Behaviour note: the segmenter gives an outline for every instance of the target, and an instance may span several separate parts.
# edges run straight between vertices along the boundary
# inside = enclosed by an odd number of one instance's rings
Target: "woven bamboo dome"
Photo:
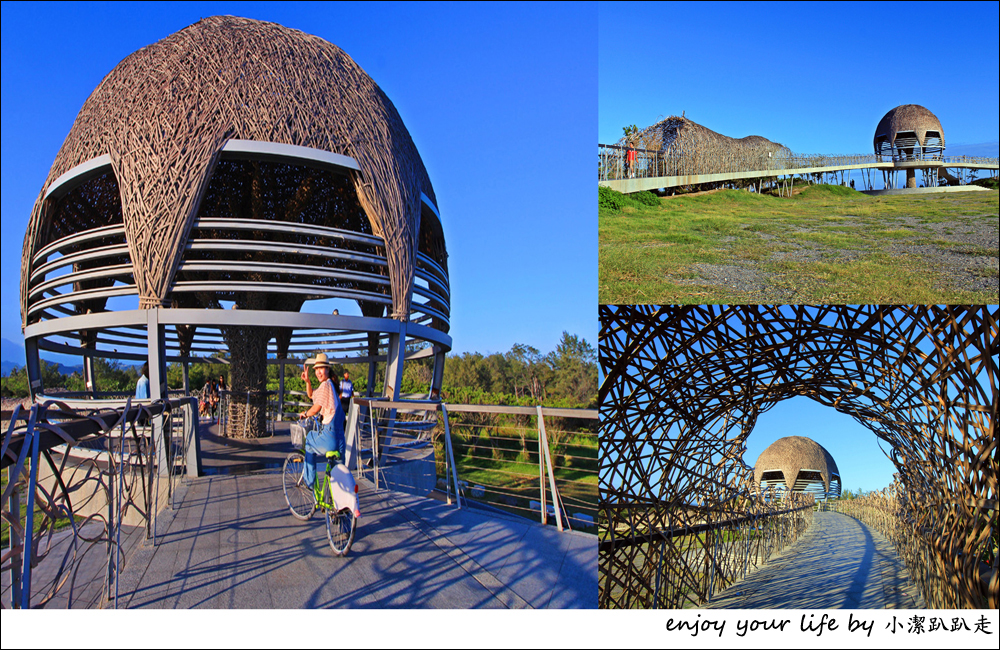
[[[908,104],[896,107],[885,114],[876,127],[873,143],[875,154],[896,161],[919,159],[935,156],[940,157],[945,147],[945,139],[943,130],[939,120],[932,112],[920,105]]]
[[[818,499],[827,496],[839,496],[841,489],[840,472],[831,454],[823,447],[809,438],[797,436],[779,438],[760,454],[754,467],[754,481],[759,486],[783,484],[789,490],[814,493]]]
[[[254,347],[258,366],[266,353],[278,358],[336,349],[345,356],[384,354],[391,338],[434,344],[436,352],[449,348],[450,295],[445,242],[433,188],[410,135],[390,99],[344,51],[323,39],[272,23],[228,16],[205,19],[127,56],[100,83],[83,106],[53,164],[33,210],[23,245],[21,307],[25,337],[42,349],[139,360],[147,357],[149,345],[165,348],[168,360],[211,355],[224,348]],[[302,307],[315,300],[356,302],[363,316],[346,317],[327,307],[326,320]],[[157,310],[156,323],[166,327],[163,347],[154,343],[146,310]]]

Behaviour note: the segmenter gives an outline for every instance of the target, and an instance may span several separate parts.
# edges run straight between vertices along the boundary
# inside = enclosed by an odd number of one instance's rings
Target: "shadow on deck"
[[[500,608],[596,608],[597,594],[597,537],[579,533],[560,533],[551,527],[456,508],[429,499],[382,490],[376,493],[370,483],[361,482],[361,513],[354,545],[346,557],[335,557],[327,544],[324,520],[318,513],[307,523],[291,518],[282,496],[279,473],[209,476],[188,482],[178,508],[161,514],[159,544],[138,547],[121,576],[119,606],[165,608],[313,608],[317,607]]]

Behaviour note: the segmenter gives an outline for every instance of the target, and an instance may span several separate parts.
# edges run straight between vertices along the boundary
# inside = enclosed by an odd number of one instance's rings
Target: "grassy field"
[[[467,490],[465,497],[532,519],[537,517],[530,507],[531,501],[540,501],[539,486],[538,442],[537,431],[529,427],[515,427],[510,422],[488,426],[470,426],[455,422],[452,427],[455,460],[458,467],[458,478],[470,485],[484,487],[483,493],[477,497]],[[596,522],[598,495],[598,441],[595,432],[576,432],[559,430],[551,421],[548,426],[550,449],[553,455],[553,474],[568,514],[582,513]],[[438,432],[434,442],[438,478],[445,478],[444,466],[445,453],[443,436]],[[597,532],[590,526],[583,528],[588,532]],[[550,486],[545,476],[546,491]],[[523,445],[518,431],[524,435]]]
[[[36,507],[33,519],[33,529],[36,534],[41,530],[41,526],[45,521],[46,517],[40,510],[42,504],[36,501]],[[5,518],[0,525],[0,547],[7,549],[10,533],[10,524]],[[23,521],[27,511],[27,505],[28,495],[22,487],[20,498],[20,510],[19,521]],[[59,530],[68,527],[71,523],[68,517],[60,517],[50,524],[53,530]],[[7,488],[9,470],[5,469],[0,476],[0,492]],[[76,521],[83,521],[82,517],[77,516]]]
[[[998,192],[978,192],[879,197],[870,197],[845,187],[820,185],[799,188],[791,199],[730,189],[637,203],[615,210],[599,209],[599,302],[624,304],[649,303],[996,303],[998,299]]]

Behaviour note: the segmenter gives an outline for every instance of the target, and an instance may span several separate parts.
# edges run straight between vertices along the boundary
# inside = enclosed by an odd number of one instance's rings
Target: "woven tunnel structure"
[[[33,393],[45,392],[38,371],[38,349],[82,356],[88,369],[94,356],[150,361],[152,397],[163,397],[166,361],[190,361],[228,352],[234,390],[260,391],[267,364],[324,351],[334,358],[387,363],[385,393],[398,392],[407,345],[441,365],[450,342],[450,295],[446,248],[434,190],[412,139],[390,99],[346,53],[323,39],[272,23],[228,16],[209,17],[126,57],[103,80],[86,101],[53,164],[32,213],[23,246],[21,308]]]
[[[600,607],[663,607],[661,595],[671,584],[680,596],[665,606],[699,605],[711,597],[695,578],[712,566],[716,586],[732,584],[728,554],[738,552],[741,544],[722,544],[694,554],[691,531],[711,528],[711,522],[740,520],[755,503],[754,471],[742,459],[758,416],[783,400],[802,395],[850,416],[877,435],[899,473],[891,525],[908,541],[897,549],[931,608],[998,607],[996,552],[997,497],[998,307],[941,306],[705,306],[601,306],[600,356],[604,378],[601,388],[600,477]]]
[[[657,175],[666,176],[708,174],[751,169],[765,169],[773,166],[770,158],[787,156],[792,153],[786,146],[756,135],[734,138],[718,133],[683,116],[670,116],[640,131],[626,142],[624,138],[617,143],[622,146],[630,145],[639,149],[662,152],[664,170],[657,170]]]

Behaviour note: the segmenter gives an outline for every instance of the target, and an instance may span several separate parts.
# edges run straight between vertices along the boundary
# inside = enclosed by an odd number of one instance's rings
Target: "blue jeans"
[[[335,416],[331,422],[322,426],[319,430],[309,432],[306,436],[304,478],[307,485],[315,486],[317,467],[317,458],[322,459],[325,468],[325,454],[329,451],[337,451],[341,454],[338,462],[344,463],[346,454],[346,439],[344,433],[343,425],[339,422],[339,418]]]

